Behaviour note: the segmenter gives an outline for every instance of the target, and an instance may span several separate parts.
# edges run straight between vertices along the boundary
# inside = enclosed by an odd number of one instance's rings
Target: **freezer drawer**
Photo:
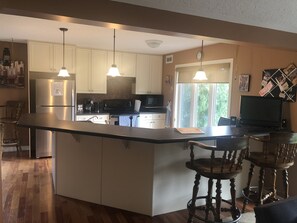
[[[63,106],[49,106],[43,105],[45,106],[40,106],[36,107],[36,113],[54,113],[60,121],[61,120],[72,120],[74,119],[73,115],[74,111],[74,107],[68,106],[69,107]]]

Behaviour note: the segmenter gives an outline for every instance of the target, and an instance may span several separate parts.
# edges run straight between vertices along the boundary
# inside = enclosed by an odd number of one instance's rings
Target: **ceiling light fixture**
[[[114,37],[113,46],[113,63],[109,69],[108,74],[106,75],[114,77],[121,76],[118,68],[115,63],[115,28],[114,30],[114,34],[113,39]]]
[[[65,66],[65,32],[69,30],[66,28],[60,28],[60,29],[63,33],[63,65],[59,72],[58,77],[68,77],[70,76]]]
[[[158,48],[159,47],[162,42],[163,44],[163,41],[159,40],[147,40],[145,41],[148,46],[152,48]]]
[[[197,58],[200,59],[200,68],[196,73],[193,79],[194,80],[207,80],[206,74],[204,70],[203,71],[202,62],[204,56],[203,49],[203,39],[202,41],[202,45],[201,50],[199,53],[198,51]]]

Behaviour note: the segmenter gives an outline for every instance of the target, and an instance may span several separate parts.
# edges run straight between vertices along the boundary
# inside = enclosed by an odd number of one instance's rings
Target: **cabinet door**
[[[91,49],[77,48],[76,55],[76,89],[77,93],[89,93],[90,88],[89,85],[89,78],[91,74]]]
[[[124,77],[135,77],[136,75],[136,54],[132,53],[121,53],[121,71],[120,69],[121,75],[122,73]]]
[[[151,128],[156,129],[166,128],[165,127],[165,119],[153,119],[151,122]]]
[[[138,94],[148,94],[150,91],[149,85],[150,81],[150,66],[149,55],[147,55],[137,54],[136,76],[136,82],[135,93]]]
[[[137,125],[137,127],[146,128],[151,128],[152,116],[153,115],[147,114],[140,114],[138,118]]]
[[[150,56],[150,93],[153,94],[161,94],[162,92],[162,56]]]
[[[75,47],[70,45],[65,45],[65,66],[69,73],[75,73]],[[54,71],[59,72],[59,71],[63,65],[63,45],[61,44],[54,44],[53,47],[53,58],[54,62],[53,63],[53,67]]]
[[[52,59],[53,55],[52,44],[48,43],[38,42],[29,42],[29,71],[44,72],[54,72],[53,67],[53,61]]]
[[[104,95],[107,91],[107,74],[108,70],[107,59],[107,51],[96,50],[92,50],[92,73],[90,81],[90,85],[93,93],[104,93]]]

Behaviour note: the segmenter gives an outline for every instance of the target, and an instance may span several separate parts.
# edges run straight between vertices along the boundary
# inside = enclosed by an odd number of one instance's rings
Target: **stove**
[[[108,113],[110,114],[110,118],[114,120],[113,124],[117,125],[124,126],[136,127],[137,125],[137,119],[139,115],[139,112],[134,111],[134,104],[132,100],[128,99],[111,99],[107,100],[103,100],[103,112]]]

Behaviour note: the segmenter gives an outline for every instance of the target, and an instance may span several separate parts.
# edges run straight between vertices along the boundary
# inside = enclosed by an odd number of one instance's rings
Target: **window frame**
[[[178,71],[176,71],[177,68],[186,67],[196,66],[200,66],[200,62],[198,63],[199,62],[195,63],[192,63],[176,65],[175,68],[174,96],[173,101],[173,120],[173,127],[177,127],[178,122],[177,115],[180,110],[180,106],[178,105],[178,101],[180,96],[178,90],[177,83],[178,85]],[[229,63],[230,65],[229,85],[228,102],[228,106],[227,110],[228,116],[230,116],[231,102],[232,83],[233,73],[233,59],[231,58],[229,59],[216,60],[210,61],[206,61],[202,62],[202,66],[205,65],[220,64]],[[192,124],[193,122],[194,117],[190,117]],[[214,117],[213,117],[209,114],[212,119],[216,118]],[[195,106],[193,102],[191,106]],[[215,108],[213,104],[211,105]],[[208,125],[210,123],[210,119],[209,121]],[[210,111],[211,114],[211,108],[209,111]]]

